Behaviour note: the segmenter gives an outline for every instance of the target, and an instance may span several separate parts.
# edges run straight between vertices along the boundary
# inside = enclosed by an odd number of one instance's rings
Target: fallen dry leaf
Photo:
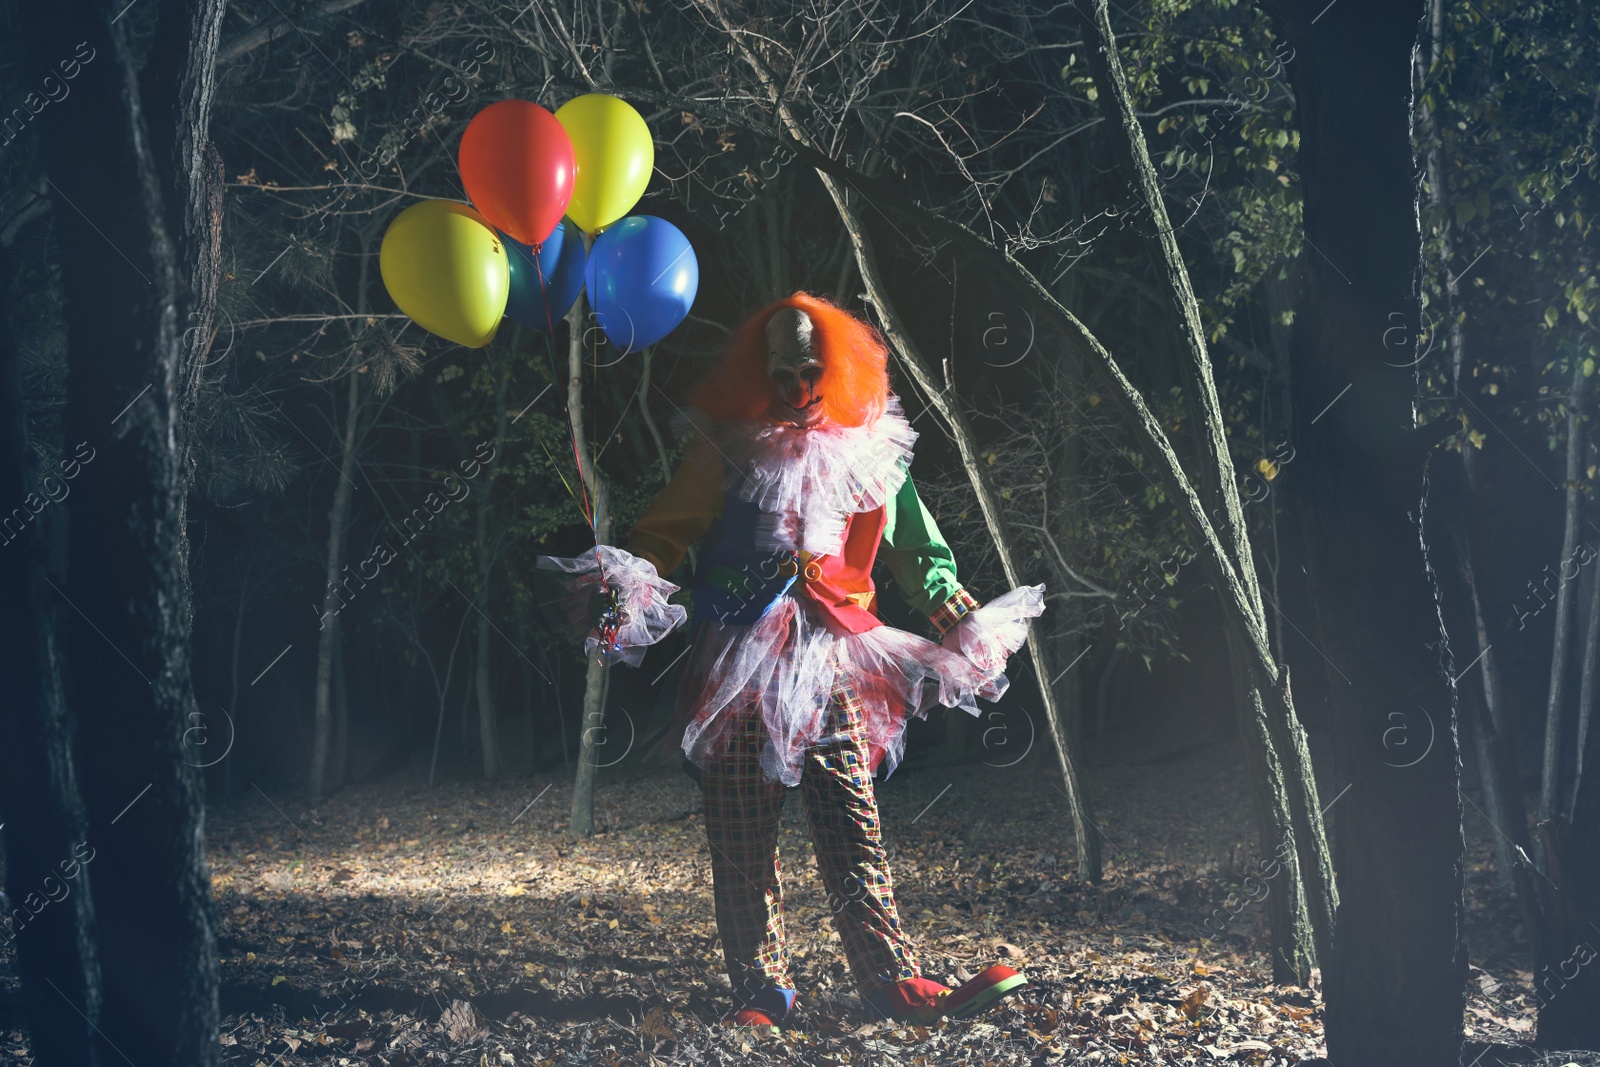
[[[1207,1002],[1211,991],[1208,985],[1202,984],[1193,990],[1183,998],[1180,1009],[1185,1016],[1192,1020],[1197,1017]]]
[[[488,1035],[486,1021],[469,1001],[458,999],[452,1001],[449,1007],[442,1013],[439,1024],[453,1043],[460,1044],[481,1040]]]
[[[903,914],[930,977],[951,985],[992,963],[1026,959],[1030,985],[982,1018],[853,1033],[864,1022],[831,921],[829,903],[811,864],[785,864],[785,905],[802,1017],[775,1040],[719,1025],[733,1003],[718,944],[699,793],[685,777],[667,775],[603,780],[597,797],[603,833],[582,842],[567,838],[565,819],[516,818],[528,805],[528,779],[501,787],[467,783],[411,788],[395,780],[350,788],[323,812],[314,852],[271,804],[225,806],[209,824],[207,847],[216,883],[230,1063],[288,1063],[288,1040],[334,1067],[339,1057],[413,1067],[432,1062],[549,1067],[570,1062],[667,1067],[668,1063],[936,1067],[1052,1067],[1061,1062],[1283,1065],[1324,1055],[1320,990],[1272,985],[1266,909],[1252,905],[1204,943],[1193,927],[1236,887],[1228,849],[1250,817],[1248,787],[1219,762],[1166,765],[1158,781],[1106,767],[1099,784],[1120,803],[1114,837],[1142,844],[1102,885],[1084,885],[1071,876],[1073,851],[1043,831],[1059,798],[1047,781],[1011,780],[1005,812],[976,804],[945,817],[943,802],[913,821],[954,779],[952,795],[983,796],[996,772],[979,764],[925,781],[897,776],[880,793]],[[1467,1014],[1469,1039],[1525,1041],[1535,1013],[1529,985],[1502,964],[1490,968],[1506,1001],[1482,999],[1484,969],[1474,970],[1473,1000],[1489,1015]],[[1469,836],[1469,928],[1508,921],[1518,907],[1513,895],[1496,896],[1491,840]],[[793,811],[779,832],[785,857],[809,853],[804,818]],[[561,808],[571,788],[558,780],[541,805]],[[0,1031],[0,1063],[10,1051]]]
[[[1499,1015],[1470,1005],[1468,1010],[1473,1014],[1483,1019],[1516,1032],[1529,1032],[1533,1030],[1534,1024],[1533,1020],[1525,1018],[1512,1018]]]

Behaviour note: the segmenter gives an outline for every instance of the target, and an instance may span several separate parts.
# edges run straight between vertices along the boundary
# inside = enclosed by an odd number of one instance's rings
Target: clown
[[[666,600],[678,588],[665,581],[696,541],[702,544],[692,595],[695,618],[673,736],[698,770],[713,871],[716,918],[736,1002],[732,1023],[776,1027],[794,1007],[795,991],[788,964],[776,839],[786,787],[800,788],[835,923],[855,982],[871,1013],[924,1024],[944,1015],[973,1015],[1026,982],[1021,973],[997,964],[954,991],[923,977],[897,914],[871,775],[891,773],[903,751],[906,718],[937,704],[979,715],[975,699],[998,700],[1006,689],[1005,660],[1026,641],[1028,620],[1043,611],[1043,585],[1017,589],[982,607],[959,583],[954,559],[908,475],[915,435],[888,386],[886,347],[871,326],[822,299],[797,292],[754,315],[731,339],[718,366],[689,396],[687,452],[674,477],[632,529],[626,551],[605,545],[579,558],[540,561],[575,575],[579,592],[602,590],[610,604],[585,646],[610,661],[640,662],[644,648],[684,621],[685,609]],[[928,615],[943,639],[938,643],[881,623],[871,569],[880,557],[911,604]]]

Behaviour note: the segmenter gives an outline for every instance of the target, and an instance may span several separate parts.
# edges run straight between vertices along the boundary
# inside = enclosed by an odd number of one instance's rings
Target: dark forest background
[[[185,411],[193,698],[181,752],[213,803],[259,789],[316,804],[356,784],[504,780],[572,772],[600,747],[603,766],[633,760],[670,713],[683,635],[665,640],[638,669],[609,671],[600,730],[583,713],[594,684],[535,556],[576,554],[592,543],[573,448],[568,357],[581,348],[578,406],[619,541],[682,456],[672,412],[743,317],[796,288],[824,294],[881,322],[888,305],[934,375],[933,392],[897,362],[894,384],[921,435],[914,473],[978,598],[1010,587],[976,483],[999,500],[1015,570],[1050,587],[1040,656],[1013,659],[1011,695],[986,719],[943,718],[913,727],[905,770],[986,757],[1023,736],[1048,749],[1054,724],[1076,764],[1197,752],[1248,732],[1225,598],[1181,504],[1081,341],[1041,311],[1040,292],[1077,316],[1135,387],[1208,503],[1224,498],[1209,471],[1236,477],[1271,661],[1286,665],[1324,806],[1347,784],[1338,691],[1361,640],[1429,648],[1444,704],[1375,710],[1363,759],[1398,770],[1449,757],[1442,816],[1492,822],[1498,878],[1521,900],[1530,952],[1552,906],[1536,882],[1562,847],[1537,829],[1553,817],[1584,826],[1600,665],[1600,439],[1595,438],[1600,21],[1589,4],[1431,1],[1379,16],[1370,4],[1255,5],[1177,0],[1110,6],[1122,69],[1107,73],[1091,23],[1069,4],[649,3],[236,2],[214,13],[209,138],[219,161],[213,315],[177,323],[200,358]],[[454,149],[474,112],[508,96],[555,106],[597,88],[632,101],[655,134],[656,173],[634,213],[663,216],[688,234],[700,260],[700,291],[688,322],[643,353],[621,354],[583,319],[547,333],[508,323],[489,347],[471,351],[426,334],[394,308],[375,269],[384,227],[418,198],[462,199]],[[89,363],[73,364],[68,322],[103,316],[102,337],[120,329],[115,292],[98,311],[63,278],[72,261],[122,269],[105,215],[129,210],[137,190],[106,181],[96,202],[67,199],[63,160],[99,165],[89,77],[161,62],[162,22],[182,7],[143,0],[116,16],[127,54],[96,43],[43,57],[58,40],[8,5],[0,83],[0,258],[34,477],[34,495],[0,500],[1,553],[36,537],[62,590],[79,476],[125,477],[113,451],[68,410]],[[1307,186],[1344,191],[1345,211],[1389,232],[1412,211],[1420,255],[1398,269],[1398,301],[1363,308],[1372,360],[1414,377],[1414,426],[1432,429],[1410,504],[1444,630],[1414,642],[1382,607],[1340,616],[1308,576],[1342,536],[1316,515],[1330,477],[1361,494],[1384,477],[1382,413],[1362,377],[1296,376],[1306,307],[1336,274],[1357,290],[1385,270],[1311,239]],[[1127,162],[1145,141],[1209,358],[1229,464],[1207,466],[1209,425],[1160,231]],[[1384,136],[1360,123],[1364,99],[1411,123],[1413,187],[1381,190],[1334,158]],[[141,685],[142,669],[108,637],[67,659],[106,693]],[[1276,974],[1305,978],[1316,889],[1279,942]],[[1408,91],[1367,92],[1356,53],[1411,55]],[[851,200],[863,246],[822,180],[815,153],[876,184]],[[1035,293],[954,236],[915,223],[916,209],[957,223],[1038,283]],[[1105,86],[1117,76],[1142,133],[1134,148]],[[892,625],[923,626],[892,594],[879,601]],[[1346,451],[1315,444],[1337,422]],[[75,627],[66,593],[50,609]]]

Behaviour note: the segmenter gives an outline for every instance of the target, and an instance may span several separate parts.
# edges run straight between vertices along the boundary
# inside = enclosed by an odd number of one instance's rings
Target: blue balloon
[[[699,281],[698,261],[686,236],[671,223],[654,216],[629,216],[608,227],[594,242],[584,274],[591,308],[607,339],[625,352],[637,351],[662,339],[683,321],[693,304]]]
[[[572,306],[583,287],[586,254],[580,232],[574,223],[564,219],[542,243],[538,251],[501,234],[506,247],[510,269],[510,291],[504,315],[511,320],[542,331],[552,330]]]

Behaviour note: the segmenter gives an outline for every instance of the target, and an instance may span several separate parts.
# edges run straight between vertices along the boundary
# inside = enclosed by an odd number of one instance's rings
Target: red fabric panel
[[[872,569],[887,521],[886,507],[881,506],[873,511],[853,514],[847,521],[845,541],[841,553],[813,561],[822,573],[814,579],[803,576],[801,583],[805,593],[820,609],[830,624],[845,632],[860,633],[883,625],[874,610],[864,607],[848,596],[852,593],[875,592]],[[869,602],[875,606],[876,596]]]

